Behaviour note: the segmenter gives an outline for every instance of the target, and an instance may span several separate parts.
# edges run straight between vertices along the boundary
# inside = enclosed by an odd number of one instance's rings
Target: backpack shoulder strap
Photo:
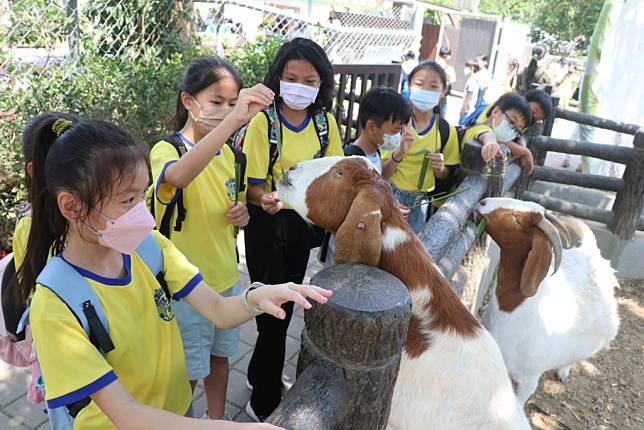
[[[318,158],[324,157],[328,146],[328,119],[324,110],[319,110],[314,116],[313,120],[317,135],[320,142],[320,153]]]
[[[267,179],[270,175],[272,184],[271,185],[273,191],[275,191],[275,181],[272,177],[273,168],[279,157],[282,136],[281,129],[281,123],[277,111],[273,106],[270,106],[262,111],[266,117],[267,121],[267,128],[269,148],[269,163],[267,171]]]
[[[439,153],[443,153],[448,141],[450,134],[450,126],[448,122],[444,119],[439,117],[438,129],[440,136],[440,148]]]
[[[149,268],[152,274],[156,275],[160,272],[164,272],[164,260],[161,248],[152,234],[149,234],[143,241],[136,250],[137,253]]]
[[[159,230],[164,237],[170,238],[170,233],[171,229],[170,224],[174,211],[176,205],[177,208],[177,215],[174,228],[175,231],[181,231],[183,222],[185,221],[186,215],[186,210],[184,205],[182,189],[178,189],[177,198],[169,204],[167,205],[159,227]],[[172,145],[180,158],[187,150],[185,145],[181,139],[175,132],[162,138],[162,140]]]
[[[136,252],[141,258],[160,284],[169,302],[172,298],[172,297],[164,275],[164,258],[162,249],[151,232],[143,241],[136,250]]]
[[[246,189],[246,184],[244,180],[245,176],[246,169],[247,163],[247,157],[245,153],[244,153],[233,145],[229,145],[229,146],[233,152],[235,160],[235,164],[240,166],[240,171],[241,183],[239,186],[239,191],[242,192]]]
[[[109,336],[107,318],[99,300],[90,284],[68,263],[58,256],[53,256],[37,278],[37,283],[49,288],[65,303],[76,317],[93,344],[104,354],[108,353],[115,348]]]

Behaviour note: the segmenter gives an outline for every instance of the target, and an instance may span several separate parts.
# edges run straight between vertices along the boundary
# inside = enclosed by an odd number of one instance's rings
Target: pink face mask
[[[87,227],[91,230],[98,236],[99,244],[129,255],[133,253],[156,225],[155,221],[143,200],[116,219],[112,219],[97,211],[102,217],[106,219],[106,227],[102,230],[96,230],[89,226]]]

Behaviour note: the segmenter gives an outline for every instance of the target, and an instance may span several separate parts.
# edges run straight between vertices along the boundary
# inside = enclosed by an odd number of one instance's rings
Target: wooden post
[[[616,199],[612,208],[614,215],[608,224],[610,230],[624,240],[628,240],[632,239],[639,224],[642,211],[644,207],[644,128],[640,128],[633,140],[634,152],[630,160],[627,162],[623,177],[624,183],[624,187],[622,191],[617,193]]]
[[[393,275],[372,267],[357,265],[339,265],[322,270],[311,280],[312,284],[333,290],[334,294],[326,305],[314,305],[312,309],[305,312],[305,328],[302,334],[302,347],[298,361],[298,379],[274,413],[269,417],[268,422],[293,430],[343,430],[364,429],[385,430],[389,415],[391,401],[399,367],[402,348],[405,341],[411,310],[411,303],[406,287]]]

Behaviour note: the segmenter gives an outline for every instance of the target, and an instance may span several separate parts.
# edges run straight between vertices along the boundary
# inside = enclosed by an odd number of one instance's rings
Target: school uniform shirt
[[[123,255],[127,275],[122,278],[114,279],[105,278],[80,268],[75,268],[93,288],[107,316],[110,336],[115,346],[114,350],[104,355],[91,343],[81,325],[66,305],[50,289],[38,284],[31,305],[30,322],[36,349],[46,388],[46,401],[50,408],[68,405],[95,393],[118,379],[137,402],[185,416],[191,402],[191,392],[186,370],[180,334],[173,312],[160,285],[138,254]],[[201,274],[177,249],[172,243],[157,232],[152,232],[163,252],[166,282],[173,297],[178,300],[189,294],[202,279]],[[76,417],[73,428],[87,430],[116,428],[92,401]]]
[[[31,226],[32,217],[30,215],[26,215],[21,218],[17,222],[12,240],[13,255],[15,267],[17,269],[21,266],[25,256],[28,239]]]
[[[413,127],[411,131],[416,138],[400,163],[397,164],[397,169],[390,179],[397,188],[402,191],[415,192],[431,192],[435,187],[435,180],[434,171],[429,164],[427,169],[424,182],[419,190],[418,185],[422,164],[427,153],[421,152],[426,149],[433,153],[439,152],[440,148],[441,137],[437,119],[438,118],[435,114],[425,130],[419,132]],[[450,124],[450,134],[443,150],[444,160],[445,165],[450,166],[460,165],[460,157],[457,133],[454,127]],[[393,152],[385,152],[383,155],[383,161],[390,159]]]
[[[282,143],[280,155],[273,167],[272,172],[268,173],[269,160],[268,123],[265,113],[260,112],[251,119],[245,137],[243,149],[247,156],[248,161],[247,168],[248,184],[263,184],[265,192],[271,193],[273,178],[276,184],[282,173],[283,169],[287,170],[298,162],[314,159],[321,149],[320,142],[313,122],[314,118],[309,114],[301,125],[296,127],[291,124],[280,114]],[[330,114],[326,113],[328,125],[328,145],[324,156],[343,156],[343,152],[338,128],[334,117]]]
[[[239,279],[234,228],[227,215],[235,196],[235,165],[234,152],[225,144],[203,170],[182,192],[186,215],[181,231],[174,230],[177,213],[176,206],[170,225],[170,239],[174,244],[188,259],[191,263],[199,267],[206,283],[217,292],[223,292],[236,284]],[[169,142],[161,141],[152,148],[150,155],[153,183],[155,187],[154,199],[157,228],[160,226],[167,205],[178,197],[178,189],[163,180],[167,167],[178,160],[178,153]],[[245,202],[245,195],[240,195],[240,201]],[[184,141],[189,151],[189,142]]]
[[[491,133],[493,132],[490,126],[482,124],[477,124],[469,128],[465,132],[461,144],[461,149],[465,142],[477,139],[483,134],[488,132]]]

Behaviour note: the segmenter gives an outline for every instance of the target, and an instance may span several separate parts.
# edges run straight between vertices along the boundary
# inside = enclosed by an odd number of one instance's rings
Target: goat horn
[[[570,233],[568,229],[559,218],[552,213],[546,210],[545,215],[546,219],[549,221],[559,230],[562,243],[564,249],[570,249],[572,246],[572,239]]]
[[[541,229],[547,237],[550,242],[551,243],[555,259],[554,270],[553,274],[556,273],[560,266],[562,259],[562,244],[560,236],[557,230],[551,222],[545,218],[542,218],[537,225],[539,229]]]

